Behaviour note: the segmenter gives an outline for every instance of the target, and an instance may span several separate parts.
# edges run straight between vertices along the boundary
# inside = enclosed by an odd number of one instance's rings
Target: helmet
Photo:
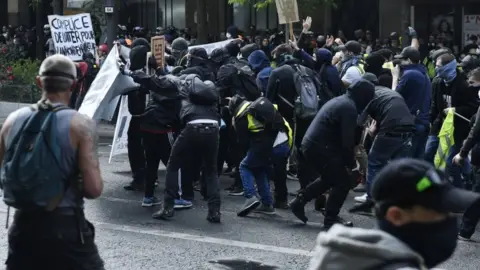
[[[108,48],[107,44],[101,44],[99,47],[99,51],[104,53],[108,53]]]

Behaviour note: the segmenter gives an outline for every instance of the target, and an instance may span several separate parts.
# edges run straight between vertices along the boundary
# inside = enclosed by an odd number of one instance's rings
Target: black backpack
[[[247,66],[243,65],[240,63],[232,64],[235,70],[235,74],[233,76],[233,84],[241,90],[238,94],[244,97],[249,101],[253,101],[260,97],[261,97],[261,92],[257,85],[255,73]]]
[[[245,111],[249,113],[257,120],[264,125],[266,130],[273,131],[285,131],[285,126],[283,118],[274,105],[271,101],[264,97],[260,97],[251,103]]]

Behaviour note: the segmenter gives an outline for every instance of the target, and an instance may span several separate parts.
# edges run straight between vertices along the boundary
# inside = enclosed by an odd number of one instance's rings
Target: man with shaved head
[[[68,57],[56,54],[45,59],[40,67],[37,82],[43,93],[40,102],[30,107],[24,107],[10,114],[0,131],[0,155],[1,169],[0,186],[4,191],[4,201],[10,206],[16,209],[14,220],[9,231],[8,239],[9,247],[6,265],[8,270],[26,269],[105,269],[94,241],[94,227],[85,217],[83,207],[85,198],[94,199],[101,195],[103,188],[103,181],[100,173],[97,149],[97,136],[95,122],[67,106],[71,95],[71,89],[75,86],[77,73],[75,65]],[[52,197],[52,191],[56,189],[62,191]],[[19,192],[30,184],[28,192]],[[31,183],[39,184],[34,187]],[[27,170],[24,164],[29,165]]]

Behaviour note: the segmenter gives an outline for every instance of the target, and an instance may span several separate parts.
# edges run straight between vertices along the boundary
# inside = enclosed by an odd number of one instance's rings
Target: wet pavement
[[[277,210],[276,215],[268,216],[254,213],[245,218],[236,217],[236,212],[243,202],[243,197],[229,196],[222,190],[222,224],[211,224],[206,221],[207,210],[206,204],[197,192],[193,208],[189,210],[177,211],[173,221],[160,221],[151,219],[150,215],[160,207],[146,208],[141,207],[142,192],[125,192],[122,187],[131,180],[128,163],[126,156],[116,158],[108,165],[109,145],[102,145],[100,149],[101,165],[105,186],[104,192],[101,198],[86,203],[86,215],[96,227],[96,239],[102,256],[106,263],[106,269],[127,270],[170,269],[174,270],[183,269],[220,269],[226,265],[235,265],[242,269],[307,269],[315,239],[322,226],[322,215],[314,211],[312,203],[307,206],[308,225],[304,225],[287,210]],[[441,267],[445,269],[474,270],[480,267],[480,244],[459,242],[455,255]],[[375,225],[373,217],[349,214],[343,209],[341,216],[352,221],[356,227],[371,228]],[[6,230],[0,228],[0,262],[5,260],[7,251]],[[161,199],[164,175],[164,165],[159,170],[160,186],[155,190]],[[221,176],[222,189],[232,184],[232,179],[227,176]],[[3,204],[0,208],[0,225],[5,224],[6,208]],[[359,195],[352,192],[349,197],[344,209],[348,208],[353,205],[353,197]],[[288,181],[290,191],[298,190],[298,182]],[[473,238],[480,242],[480,231]]]

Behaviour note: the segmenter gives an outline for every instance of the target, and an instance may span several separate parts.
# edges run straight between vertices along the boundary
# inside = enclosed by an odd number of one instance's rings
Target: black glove
[[[180,72],[184,70],[184,67],[180,66],[178,66],[174,68],[171,72],[172,75],[177,76]]]
[[[148,68],[156,70],[158,68],[158,64],[155,57],[151,56],[148,60]]]
[[[135,82],[141,85],[147,81],[148,80],[150,80],[151,76],[140,70],[136,71],[130,72],[129,76],[131,76]]]
[[[408,36],[410,36],[412,38],[417,38],[418,36],[416,31],[413,27],[409,26],[407,32]]]

